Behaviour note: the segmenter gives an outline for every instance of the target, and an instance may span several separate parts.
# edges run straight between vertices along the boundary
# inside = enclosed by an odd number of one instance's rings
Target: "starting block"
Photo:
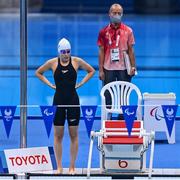
[[[125,126],[125,121],[116,121],[108,120],[104,121],[105,125],[105,129],[103,129],[98,132],[91,131],[91,139],[89,153],[88,166],[87,175],[90,176],[91,161],[94,137],[98,137],[98,148],[100,152],[100,168],[101,172],[109,173],[116,172],[144,172],[146,169],[146,151],[148,148],[149,144],[151,144],[151,151],[149,169],[149,176],[151,176],[152,167],[154,150],[154,132],[148,133],[142,128],[142,121],[135,121],[132,129],[131,136],[129,136],[127,130]]]
[[[145,149],[144,148],[143,137],[140,137],[141,123],[141,121],[136,121],[134,122],[134,126],[132,132],[132,136],[128,136],[127,133],[126,128],[125,121],[105,121],[105,126],[106,132],[110,132],[107,136],[102,138],[101,147],[104,151],[104,155],[102,164],[103,170],[108,171],[125,172],[132,172],[136,171],[137,172],[145,170],[146,166],[146,157],[144,153],[143,153]],[[113,135],[113,133],[117,133],[117,135]]]
[[[108,84],[103,87],[101,91],[102,108],[101,111],[101,128],[98,132],[91,131],[91,138],[90,142],[88,162],[87,173],[87,177],[90,177],[91,163],[93,146],[94,138],[98,138],[98,149],[100,152],[100,172],[142,172],[146,170],[146,151],[151,143],[150,161],[149,166],[149,177],[151,177],[154,151],[154,136],[155,136],[153,131],[147,133],[143,126],[142,115],[142,110],[141,106],[142,98],[140,91],[134,84],[128,82],[120,81],[116,81]],[[130,137],[124,120],[107,120],[110,113],[122,114],[122,110],[121,105],[130,105],[130,95],[133,91],[137,96],[137,104],[138,106],[136,114],[137,120],[134,121],[132,130]],[[106,98],[105,92],[109,92],[111,103],[107,108],[106,102]]]

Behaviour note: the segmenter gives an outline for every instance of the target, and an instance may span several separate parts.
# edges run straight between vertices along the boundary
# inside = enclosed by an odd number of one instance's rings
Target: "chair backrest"
[[[142,120],[142,96],[140,91],[138,87],[132,83],[127,82],[123,81],[115,81],[105,85],[101,90],[101,94],[100,92],[101,98],[102,107],[101,110],[101,114],[102,120],[107,120],[107,114],[109,113],[113,113],[122,114],[122,111],[121,106],[124,105],[130,105],[130,96],[134,91],[137,96],[137,103],[132,105],[138,105],[137,114],[137,118],[140,120]],[[107,92],[109,92],[109,95],[111,99],[111,104],[107,106],[106,101]]]

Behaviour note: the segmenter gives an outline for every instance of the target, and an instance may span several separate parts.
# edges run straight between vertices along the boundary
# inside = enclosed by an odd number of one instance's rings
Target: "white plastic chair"
[[[102,106],[101,117],[102,121],[105,120],[107,120],[108,116],[109,113],[113,113],[122,114],[122,111],[121,106],[124,105],[130,105],[130,96],[133,92],[134,91],[137,96],[137,101],[134,105],[138,105],[137,114],[137,119],[142,120],[142,96],[140,91],[138,87],[135,85],[131,83],[123,81],[116,81],[105,85],[102,89],[100,94],[101,96],[101,102]],[[105,93],[109,91],[112,102],[110,106],[106,105],[106,100]]]
[[[93,141],[96,136],[98,139],[98,148],[100,151],[100,168],[101,172],[105,171],[110,170],[109,172],[121,172],[125,171],[128,172],[140,171],[145,170],[146,162],[146,157],[145,152],[151,142],[151,153],[149,169],[149,176],[151,176],[154,150],[154,132],[146,133],[143,127],[142,114],[142,105],[141,107],[142,100],[142,96],[140,91],[138,87],[132,83],[121,81],[116,81],[108,84],[103,87],[100,93],[102,102],[101,113],[101,127],[100,131],[95,132],[91,130],[91,139],[89,151],[89,155],[87,172],[87,176],[90,176],[91,160],[92,157]],[[137,112],[136,114],[137,118],[132,130],[131,137],[128,136],[127,128],[126,128],[124,120],[109,120],[108,115],[113,113],[118,114],[123,114],[121,106],[124,105],[131,105],[131,96],[134,91],[136,96],[136,102],[132,105],[138,105]],[[118,161],[120,162],[122,166],[126,166],[125,162],[131,164],[129,169],[125,167],[121,168],[117,167]],[[107,91],[109,93],[111,100],[111,104],[106,105]],[[128,162],[129,161],[125,159],[133,160],[135,163]],[[136,162],[137,158],[139,162]]]

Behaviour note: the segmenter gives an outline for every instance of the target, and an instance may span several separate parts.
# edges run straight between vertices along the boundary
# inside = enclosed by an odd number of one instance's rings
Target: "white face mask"
[[[110,22],[113,23],[120,23],[122,18],[122,15],[113,15],[115,16],[110,16]]]

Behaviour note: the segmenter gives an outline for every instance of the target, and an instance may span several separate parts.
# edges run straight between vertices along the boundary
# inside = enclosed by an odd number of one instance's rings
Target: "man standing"
[[[131,81],[131,77],[135,75],[136,68],[134,52],[133,45],[135,44],[133,32],[131,28],[121,22],[121,21],[123,14],[123,9],[121,5],[119,4],[113,4],[110,8],[109,10],[110,24],[103,28],[100,32],[98,37],[98,41],[97,43],[99,47],[99,78],[103,81],[104,85],[111,82],[118,80],[119,81],[126,81],[130,82]],[[129,57],[131,67],[129,71],[130,72],[127,72],[127,68],[125,65],[124,58],[127,54]]]
[[[136,70],[135,58],[133,46],[135,44],[133,32],[131,28],[121,22],[121,21],[123,14],[123,9],[121,5],[119,4],[113,4],[110,8],[109,10],[110,24],[103,28],[100,32],[98,37],[98,41],[97,43],[99,47],[99,78],[103,81],[103,85],[105,85],[111,82],[116,81],[125,81],[130,82],[133,75],[134,77]],[[111,99],[110,95],[107,91],[105,95],[106,97],[106,103],[107,105],[111,105]],[[124,119],[122,114],[118,114],[118,119]],[[126,64],[125,61],[128,62],[129,65]]]

